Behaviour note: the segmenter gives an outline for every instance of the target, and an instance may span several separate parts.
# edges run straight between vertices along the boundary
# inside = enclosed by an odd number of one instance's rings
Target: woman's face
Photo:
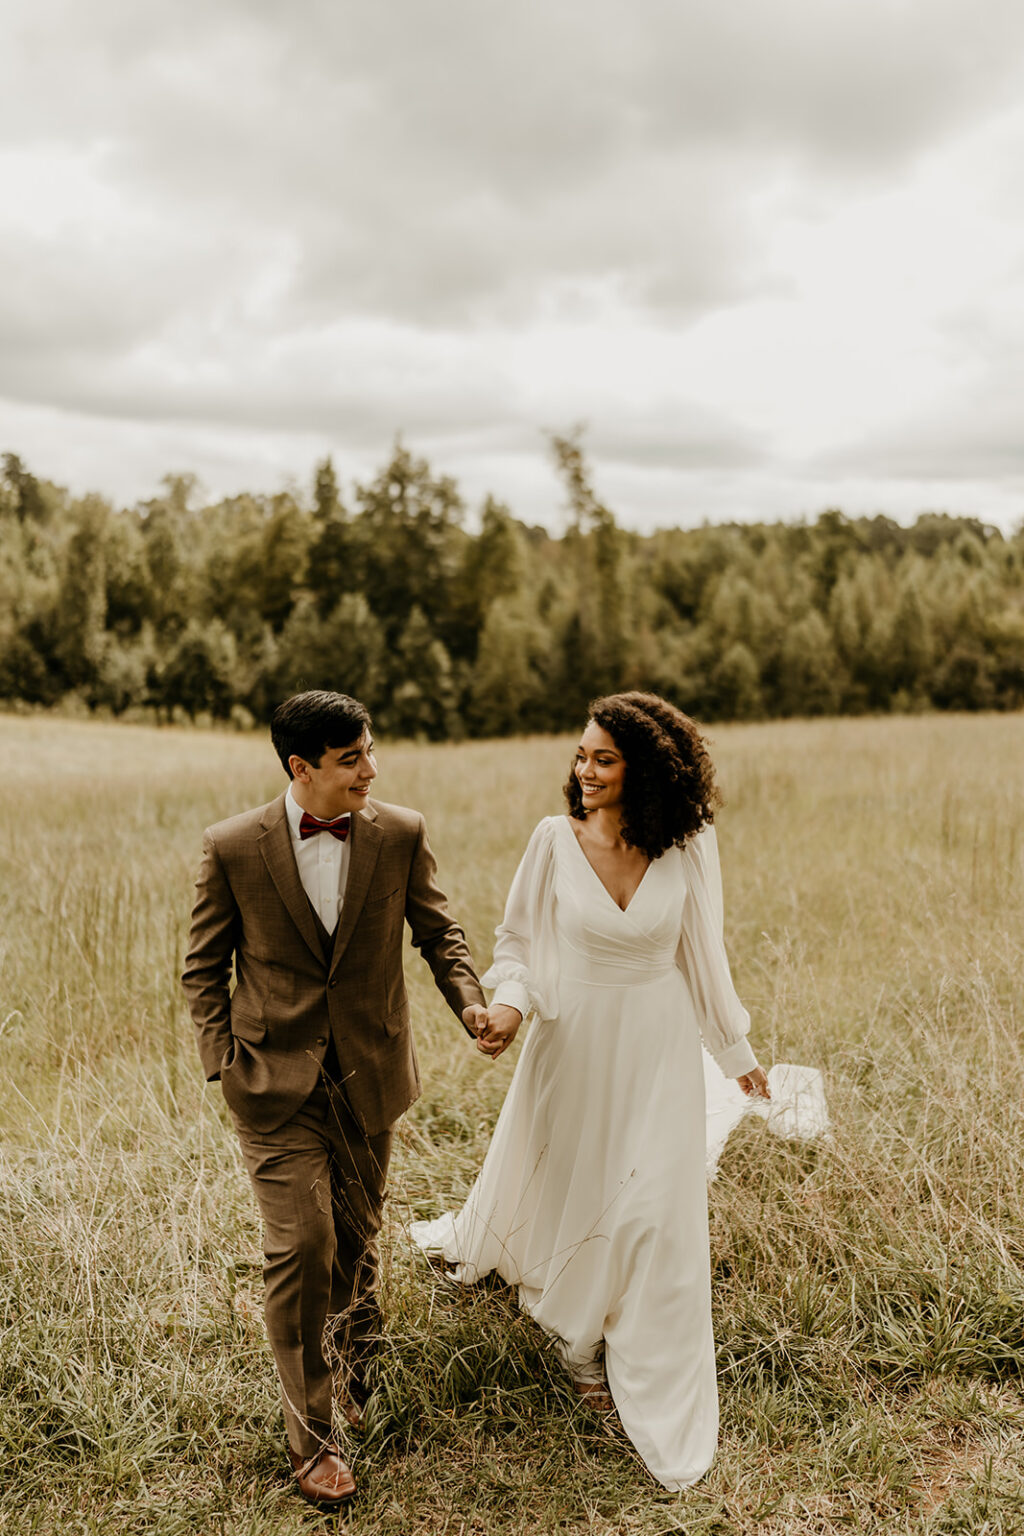
[[[584,811],[607,809],[620,806],[625,778],[625,761],[613,738],[593,721],[589,721],[582,735],[576,752],[575,771],[581,790]]]

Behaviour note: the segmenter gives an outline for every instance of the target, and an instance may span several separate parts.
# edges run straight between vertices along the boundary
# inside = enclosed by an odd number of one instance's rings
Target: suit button
[[[329,987],[332,988],[336,987],[337,983],[337,978],[335,977],[329,981]]]
[[[318,1036],[316,1042],[318,1046],[323,1046],[327,1044],[327,1036]]]

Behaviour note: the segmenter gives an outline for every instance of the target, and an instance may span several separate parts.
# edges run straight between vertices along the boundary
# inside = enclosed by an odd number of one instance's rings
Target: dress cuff
[[[513,1007],[525,1018],[530,1008],[529,995],[527,988],[521,983],[511,980],[503,980],[497,987],[491,1000],[492,1005],[501,1005]]]
[[[714,1053],[716,1062],[725,1076],[729,1078],[735,1078],[747,1075],[755,1069],[758,1064],[756,1056],[746,1036],[744,1036],[720,1052]]]

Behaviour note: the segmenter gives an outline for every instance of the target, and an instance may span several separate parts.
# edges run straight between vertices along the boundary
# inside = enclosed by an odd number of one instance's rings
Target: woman
[[[685,1488],[708,1470],[716,1447],[718,1419],[712,1329],[705,1168],[705,1112],[701,1035],[724,1072],[751,1094],[767,1095],[767,1081],[746,1039],[750,1022],[733,989],[722,937],[721,886],[712,814],[720,801],[704,741],[690,719],[656,695],[629,692],[595,701],[565,789],[569,815],[544,819],[534,831],[513,882],[486,984],[497,989],[477,1043],[493,1057],[503,1052],[526,1013],[535,1015],[483,1166],[461,1213],[412,1226],[415,1242],[455,1266],[456,1278],[469,1284],[492,1270],[519,1287],[520,1304],[555,1338],[580,1391],[609,1408],[608,1391],[627,1433],[655,1477],[669,1489]]]

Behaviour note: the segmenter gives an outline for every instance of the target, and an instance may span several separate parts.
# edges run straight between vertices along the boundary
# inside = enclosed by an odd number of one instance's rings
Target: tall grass
[[[346,1528],[366,1536],[566,1532],[709,1536],[843,1532],[1018,1533],[1023,1529],[1024,1150],[1022,1017],[1024,720],[944,717],[719,728],[715,748],[728,802],[720,821],[731,955],[762,1057],[823,1065],[837,1134],[829,1147],[786,1146],[749,1123],[730,1142],[710,1195],[722,1424],[720,1457],[701,1486],[675,1497],[655,1486],[620,1433],[575,1401],[548,1346],[499,1285],[454,1289],[409,1249],[405,1224],[461,1200],[479,1164],[512,1067],[473,1053],[414,956],[408,965],[426,1091],[402,1127],[387,1206],[383,1269],[388,1331],[365,1437],[350,1447],[361,1485]],[[286,1476],[274,1375],[260,1320],[260,1231],[219,1091],[204,1087],[177,985],[200,832],[206,823],[279,792],[279,774],[265,739],[0,718],[0,1128],[0,1528],[7,1532],[262,1536],[322,1528]],[[537,817],[558,808],[569,743],[538,741],[383,749],[380,796],[424,808],[448,893],[482,961],[516,860]]]

